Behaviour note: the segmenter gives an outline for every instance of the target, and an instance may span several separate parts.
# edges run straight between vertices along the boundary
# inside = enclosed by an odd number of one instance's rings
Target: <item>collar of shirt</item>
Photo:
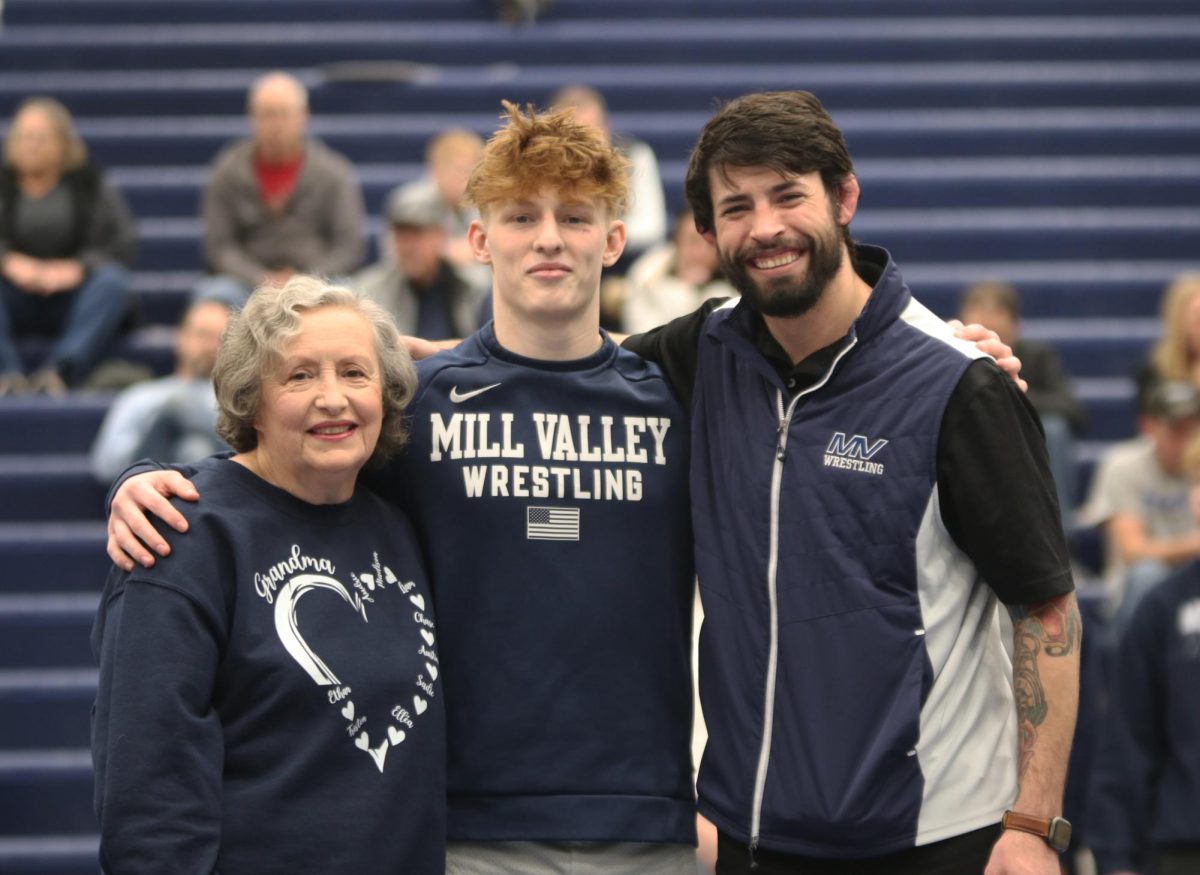
[[[810,387],[826,374],[846,341],[845,336],[811,354],[794,365],[782,347],[771,334],[760,314],[754,313],[755,347],[771,364],[784,382],[792,396]],[[854,267],[859,276],[873,288],[878,282],[885,266],[863,259],[854,259]]]

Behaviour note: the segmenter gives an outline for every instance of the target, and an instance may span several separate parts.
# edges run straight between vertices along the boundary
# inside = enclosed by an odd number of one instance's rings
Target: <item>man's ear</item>
[[[627,238],[627,230],[624,222],[620,220],[613,220],[609,225],[606,237],[606,244],[603,259],[603,267],[611,267],[617,262],[623,252]]]
[[[480,219],[473,219],[470,225],[466,236],[475,260],[483,264],[491,264],[491,257],[487,242],[487,231]]]
[[[842,182],[837,191],[838,212],[837,217],[838,224],[844,226],[848,225],[855,214],[860,194],[860,188],[855,174],[849,174]]]

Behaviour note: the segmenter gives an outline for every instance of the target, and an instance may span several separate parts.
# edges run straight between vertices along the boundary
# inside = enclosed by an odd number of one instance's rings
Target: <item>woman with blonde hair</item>
[[[1200,272],[1190,272],[1178,276],[1167,288],[1163,296],[1161,309],[1162,335],[1151,352],[1150,367],[1158,378],[1175,381],[1184,380],[1200,385]]]
[[[118,333],[128,310],[130,294],[127,270],[137,252],[133,219],[123,199],[90,161],[66,107],[50,97],[34,97],[19,105],[4,142],[4,158],[0,173],[0,396],[31,390],[57,394],[85,379]],[[28,379],[14,339],[23,335],[46,335],[54,339],[39,369]]]

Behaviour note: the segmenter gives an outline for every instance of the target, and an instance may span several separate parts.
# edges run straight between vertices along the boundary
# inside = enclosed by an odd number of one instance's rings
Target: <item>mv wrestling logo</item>
[[[824,454],[824,466],[845,469],[877,476],[884,475],[884,464],[871,460],[890,442],[886,439],[872,440],[865,436],[856,434],[848,437],[842,432],[834,432]]]

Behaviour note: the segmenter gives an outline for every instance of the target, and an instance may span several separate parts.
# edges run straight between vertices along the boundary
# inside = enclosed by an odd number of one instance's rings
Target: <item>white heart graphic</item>
[[[426,661],[425,666],[429,673],[432,680],[436,680],[438,676],[438,671],[437,667]]]
[[[297,616],[297,603],[307,593],[315,589],[326,589],[334,591],[366,621],[365,610],[358,596],[352,596],[340,582],[324,575],[302,574],[293,578],[286,583],[276,596],[274,616],[276,631],[288,652],[314,681],[321,686],[331,686],[341,683],[338,678],[321,659],[300,633]]]
[[[369,590],[374,590],[376,585],[373,575],[366,573],[360,574],[360,579],[365,582]]]
[[[435,640],[435,636],[427,630],[421,628],[420,633],[428,645],[432,646]]]
[[[419,594],[409,595],[409,600],[421,610],[425,610],[425,602],[423,596]]]
[[[353,702],[349,701],[341,710],[341,714],[346,720],[351,721],[354,719],[355,707]]]
[[[360,733],[355,740],[356,747],[365,751],[369,749],[369,738],[368,733],[364,731],[365,732]]]
[[[388,584],[394,584],[399,580],[389,567],[384,566],[384,575],[385,579]]]
[[[388,735],[390,742],[393,746],[400,744],[406,739],[406,732],[397,729],[393,726],[388,726]]]
[[[427,701],[418,695],[414,695],[413,702],[414,700],[414,707],[417,715],[420,715],[424,713],[428,706]]]
[[[369,752],[377,767],[381,774],[384,770],[384,762],[389,746],[389,742],[385,741],[380,745]]]

